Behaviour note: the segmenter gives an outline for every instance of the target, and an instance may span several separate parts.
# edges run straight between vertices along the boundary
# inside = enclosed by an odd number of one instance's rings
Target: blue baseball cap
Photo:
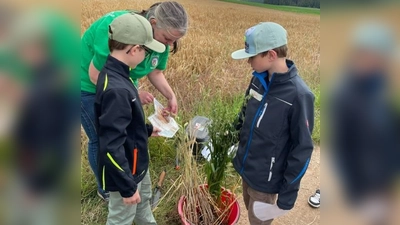
[[[232,59],[243,59],[255,56],[260,53],[283,46],[287,44],[287,31],[280,25],[276,23],[272,22],[262,22],[246,30],[245,35],[245,48],[236,51],[231,54]]]

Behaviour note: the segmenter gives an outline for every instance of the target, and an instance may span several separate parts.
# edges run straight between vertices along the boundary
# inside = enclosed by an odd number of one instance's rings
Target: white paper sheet
[[[179,127],[175,120],[171,117],[169,116],[166,118],[163,117],[162,112],[164,108],[161,103],[154,99],[154,103],[155,113],[148,117],[148,119],[154,127],[156,127],[160,129],[161,130],[158,134],[163,137],[172,138],[179,129]]]
[[[275,203],[274,205],[261,202],[257,201],[255,201],[253,206],[253,210],[254,214],[259,220],[264,221],[270,220],[286,214],[290,210],[284,210],[280,209]]]

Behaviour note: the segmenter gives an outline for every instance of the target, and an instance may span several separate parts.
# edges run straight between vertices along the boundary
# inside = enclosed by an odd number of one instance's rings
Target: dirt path
[[[317,146],[315,150],[314,150],[310,165],[305,175],[302,180],[300,189],[298,197],[294,208],[287,214],[277,219],[273,223],[273,225],[320,225],[320,213],[319,209],[315,209],[310,207],[307,202],[309,196],[315,192],[315,189],[319,187],[320,183],[320,148]],[[239,200],[240,205],[241,213],[240,219],[238,225],[249,225],[247,217],[247,211],[244,205],[242,197],[240,197]]]

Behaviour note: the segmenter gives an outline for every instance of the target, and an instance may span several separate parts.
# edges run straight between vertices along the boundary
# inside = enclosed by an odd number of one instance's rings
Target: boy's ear
[[[132,49],[134,53],[139,52],[141,49],[139,45],[135,45]]]
[[[276,51],[272,50],[269,50],[269,58],[270,60],[274,60],[278,58]]]
[[[139,49],[139,45],[136,45],[132,47],[128,46],[129,47],[125,50],[129,50],[130,48],[130,51],[126,54],[132,55],[138,51]]]

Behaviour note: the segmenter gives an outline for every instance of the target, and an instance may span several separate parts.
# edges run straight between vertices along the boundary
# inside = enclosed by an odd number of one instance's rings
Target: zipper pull
[[[275,162],[275,157],[271,157],[270,171],[269,172],[268,182],[271,181],[273,173],[272,172],[273,165]]]
[[[272,172],[270,171],[269,173],[268,182],[271,181],[272,176]]]
[[[273,166],[273,165],[275,162],[275,157],[271,157],[270,172],[272,170]]]
[[[262,110],[260,111],[258,116],[261,116],[265,110],[266,106],[267,108],[268,103],[265,103]]]

